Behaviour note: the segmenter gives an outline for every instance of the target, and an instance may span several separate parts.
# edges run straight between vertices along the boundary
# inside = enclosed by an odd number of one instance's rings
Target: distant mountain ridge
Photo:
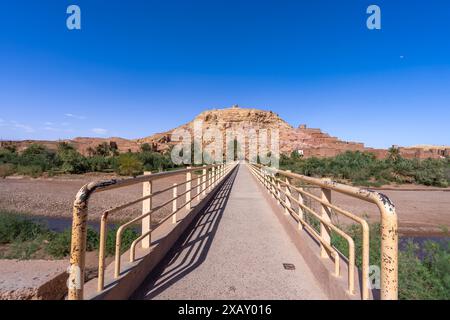
[[[154,151],[164,152],[176,143],[171,140],[172,131],[179,129],[183,129],[193,132],[193,122],[200,119],[203,123],[203,130],[215,128],[224,133],[228,128],[237,127],[245,130],[251,128],[257,131],[264,129],[269,130],[278,129],[280,140],[280,152],[288,154],[295,150],[299,151],[306,157],[316,156],[321,157],[328,157],[335,156],[346,151],[365,151],[374,153],[379,158],[385,158],[389,152],[385,149],[366,148],[363,143],[344,141],[323,132],[317,128],[308,128],[304,123],[295,128],[282,119],[275,112],[251,108],[242,108],[235,105],[230,108],[207,110],[199,114],[191,121],[178,127],[162,133],[157,133],[150,136],[134,140],[130,140],[117,137],[111,138],[95,138],[81,137],[62,141],[70,143],[82,154],[88,155],[90,148],[94,149],[101,143],[115,142],[120,152],[134,152],[139,151],[142,144],[148,143]],[[399,147],[401,155],[407,158],[438,158],[450,155],[450,147],[429,146],[405,147]],[[25,140],[23,141],[0,141],[0,147],[10,144],[15,144],[20,152],[32,143],[38,142],[51,149],[56,149],[59,141],[43,141]]]

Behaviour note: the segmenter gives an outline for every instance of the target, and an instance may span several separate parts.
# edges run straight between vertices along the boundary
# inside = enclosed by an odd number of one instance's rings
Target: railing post
[[[272,173],[268,173],[267,176],[267,182],[268,190],[272,197],[275,198],[275,196],[274,192],[276,191],[276,187],[274,186],[276,183],[275,178],[274,180],[274,175]]]
[[[304,212],[303,208],[299,205],[298,216],[299,216],[299,220],[304,221]],[[298,200],[300,204],[304,205],[304,200],[303,196],[301,192],[298,192]],[[298,229],[301,230],[303,229],[303,224],[299,221],[298,225]],[[303,188],[301,187],[298,189],[303,190]]]
[[[144,234],[150,231],[151,229],[151,215],[149,215],[142,220],[142,234]],[[150,196],[152,193],[152,182],[150,181],[146,181],[148,182],[143,182],[143,197]],[[142,214],[145,214],[149,212],[152,208],[152,198],[143,201],[142,206]],[[151,236],[150,234],[142,240],[142,248],[150,248],[151,244]],[[151,175],[151,172],[144,172],[144,175]]]
[[[68,284],[68,300],[83,300],[83,293],[85,274],[85,259],[87,235],[87,219],[88,209],[87,204],[89,195],[82,201],[78,201],[79,196],[77,194],[77,199],[74,204],[73,211],[72,233],[71,246],[70,266]]]
[[[202,176],[202,195],[205,196],[206,194],[207,182],[206,184],[207,174],[206,165],[203,165]]]
[[[200,177],[197,177],[197,201],[200,201],[201,183],[201,181]]]
[[[260,169],[261,176],[263,180],[262,183],[263,181],[263,185],[266,189],[267,187],[267,183],[265,173],[262,167]]]
[[[279,205],[282,205],[281,200],[281,186],[279,182],[280,181],[276,181],[276,187],[274,187],[274,192],[276,192],[276,196],[274,195],[275,199],[276,198]],[[275,181],[274,182],[275,184]]]
[[[381,291],[381,300],[398,300],[398,224],[397,217],[394,205],[387,196],[386,196],[378,192],[378,197],[377,204],[381,213]]]
[[[172,222],[173,224],[177,223],[177,213],[176,215],[177,209],[177,183],[174,183],[173,186],[173,194],[172,211]]]
[[[191,196],[191,182],[192,176],[190,171],[189,170],[186,174],[186,209],[187,211],[191,209],[191,202],[190,204]],[[190,165],[187,169],[191,169]]]
[[[211,182],[212,188],[213,190],[215,186],[216,174],[216,169],[213,165],[212,170],[212,178]]]
[[[292,206],[291,205],[291,201],[289,197],[290,195],[291,197],[290,184],[289,180],[286,176],[285,183],[286,181],[286,191],[285,200],[286,204],[285,209],[285,215],[289,215],[290,214],[290,210]]]
[[[208,169],[207,174],[207,183],[206,181],[207,189],[208,194],[211,190],[211,173],[212,171]]]
[[[323,241],[330,245],[331,241],[331,230],[326,225],[321,222],[320,225],[320,231],[321,237]],[[322,204],[321,207],[321,217],[326,221],[332,222],[331,221],[331,212],[330,208]],[[325,188],[321,188],[321,198],[322,200],[331,204],[331,190]],[[331,256],[329,254],[323,245],[321,245],[321,257],[326,258]]]
[[[105,249],[106,245],[107,225],[107,221],[108,213],[104,213],[101,218],[100,233],[99,254],[99,261],[98,280],[98,284],[97,291],[100,292],[104,289],[104,276],[106,267],[105,264]]]

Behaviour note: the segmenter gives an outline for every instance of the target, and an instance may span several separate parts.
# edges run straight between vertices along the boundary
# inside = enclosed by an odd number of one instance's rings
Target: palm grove
[[[170,155],[170,150],[164,153],[155,152],[149,144],[142,144],[140,152],[130,152],[120,153],[116,142],[102,143],[93,148],[88,148],[86,156],[82,155],[71,145],[65,142],[59,143],[56,151],[51,150],[40,144],[32,144],[22,152],[18,152],[14,146],[6,146],[0,150],[0,176],[4,177],[15,174],[37,177],[45,173],[52,175],[62,173],[77,174],[89,172],[114,172],[120,175],[133,176],[140,174],[144,171],[162,171],[177,167],[172,161]],[[305,159],[296,152],[286,155],[280,155],[280,169],[288,169],[294,172],[309,176],[328,177],[362,186],[377,186],[393,183],[410,183],[442,187],[447,187],[450,183],[450,159],[403,159],[396,148],[391,148],[387,159],[377,159],[373,154],[366,152],[346,152],[334,157],[324,158],[311,157]]]

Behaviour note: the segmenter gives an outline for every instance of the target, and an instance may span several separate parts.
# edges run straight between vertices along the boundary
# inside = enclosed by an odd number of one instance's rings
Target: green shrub
[[[13,242],[22,242],[34,239],[44,234],[48,233],[48,229],[42,224],[37,222],[32,221],[21,215],[14,213],[1,211],[0,214],[0,244],[12,243]]]
[[[419,249],[416,244],[409,242],[406,249],[399,252],[399,298],[404,300],[429,299],[450,299],[450,241],[445,245],[441,245],[437,242],[427,241],[422,251],[423,259],[419,260]],[[370,226],[370,265],[376,265],[380,266],[381,252],[380,224],[374,224]],[[355,263],[360,269],[362,265],[362,233],[360,225],[353,225],[341,228],[353,238],[355,245]],[[348,245],[347,241],[332,231],[331,239],[332,245],[348,258]]]
[[[122,235],[121,242],[121,254],[123,253],[130,248],[132,242],[140,236],[140,233],[133,229],[127,228],[129,229],[125,229]],[[111,230],[108,230],[106,242],[106,249],[105,251],[107,255],[114,255],[115,253],[116,238],[117,228],[111,228]]]
[[[14,151],[13,151],[6,149],[0,149],[0,164],[8,163],[10,164],[17,165],[19,162],[19,155]]]
[[[369,230],[369,250],[370,254],[369,259],[371,265],[380,265],[381,244],[380,227],[380,223],[371,224]],[[354,240],[355,248],[355,264],[360,268],[362,265],[362,230],[361,225],[353,224],[347,227],[340,227]],[[343,238],[336,233],[337,232],[331,231],[331,241],[332,245],[336,248],[343,254],[348,257],[348,242]]]
[[[14,174],[15,172],[15,167],[13,164],[9,163],[3,163],[1,164],[0,165],[0,177],[2,178],[6,178],[6,177]]]
[[[61,170],[66,173],[83,173],[89,170],[89,166],[88,161],[79,152],[75,150],[75,148],[67,143],[64,142],[59,144],[58,149],[58,154],[57,152],[58,159],[61,164]]]
[[[1,257],[4,259],[14,259],[25,260],[32,259],[36,252],[40,250],[45,240],[45,236],[40,236],[35,239],[27,241],[22,242],[18,241],[12,243],[8,251]]]
[[[93,156],[86,159],[89,167],[89,170],[93,172],[102,172],[106,170],[114,168],[113,167],[113,162],[112,158],[108,157],[98,156]]]
[[[35,253],[41,249],[53,257],[58,258],[62,258],[70,255],[71,243],[71,229],[69,228],[61,232],[53,232],[41,223],[33,221],[23,215],[15,213],[0,211],[0,244],[9,244],[8,252],[0,256],[0,258],[13,259],[31,259]],[[140,233],[130,227],[123,232],[121,252],[122,253],[128,250],[134,240],[139,237]],[[87,235],[86,250],[91,251],[98,250],[99,246],[99,234],[92,227],[87,227]],[[116,228],[111,228],[108,232],[106,238],[106,255],[113,255],[115,252]]]
[[[162,171],[165,169],[172,167],[172,163],[170,158],[157,152],[146,151],[138,154],[138,158],[141,162],[143,165],[145,170],[148,171]]]
[[[378,159],[371,153],[358,151],[354,152],[349,151],[330,158],[319,158],[313,157],[305,159],[293,154],[289,157],[285,155],[280,156],[280,167],[298,173],[309,176],[326,177],[331,177],[338,180],[351,181],[353,184],[361,186],[380,186],[391,182],[400,183],[416,183],[426,185],[441,187],[447,187],[450,183],[450,159],[427,159],[423,160],[415,159],[403,159],[394,149],[388,158],[383,160]]]
[[[23,175],[28,175],[34,177],[39,177],[46,171],[50,176],[59,173],[65,173],[76,174],[88,172],[109,172],[114,171],[119,174],[133,176],[141,174],[144,169],[148,171],[162,171],[176,167],[171,160],[170,151],[163,154],[153,151],[150,145],[144,144],[140,153],[129,153],[119,154],[118,144],[112,140],[109,144],[106,142],[98,145],[95,149],[90,146],[87,150],[89,157],[82,156],[71,144],[65,142],[59,143],[57,152],[48,149],[44,146],[39,144],[32,144],[20,154],[13,148],[4,148],[0,149],[0,177],[5,177],[16,172]]]
[[[59,233],[54,233],[51,238],[46,248],[46,251],[51,255],[57,258],[61,258],[66,256],[70,253],[71,237],[71,233],[70,229],[68,229],[64,231]]]
[[[430,241],[427,246],[440,247],[430,251],[425,244],[425,250],[426,258],[422,261],[417,257],[418,247],[411,242],[407,245],[407,249],[399,253],[399,298],[406,300],[437,300],[450,299],[450,276],[449,272],[450,264],[450,251],[442,248],[437,244]]]
[[[63,232],[59,233],[54,233],[46,248],[47,252],[53,256],[59,258],[65,257],[70,254],[71,236],[71,229],[67,229]],[[99,250],[99,233],[89,226],[87,232],[87,239],[86,250],[90,251]],[[139,236],[139,233],[132,229],[126,229],[122,236],[122,241],[121,254],[130,248],[132,242]],[[105,251],[107,255],[114,255],[115,252],[116,228],[112,228],[111,230],[108,230],[106,238],[106,249]]]
[[[58,166],[57,158],[56,153],[47,149],[46,147],[39,144],[31,144],[28,148],[23,151],[19,158],[19,165],[26,167],[31,167],[33,168],[40,167],[40,172],[44,172],[50,169]]]
[[[121,175],[131,176],[135,176],[141,174],[143,171],[143,165],[141,161],[139,160],[137,155],[132,153],[125,153],[118,156],[117,163],[116,172]]]
[[[34,178],[40,177],[43,173],[43,169],[41,166],[37,165],[19,165],[17,168],[17,172],[18,174],[30,176]]]
[[[67,229],[62,232],[58,233],[53,233],[53,234],[46,248],[47,252],[53,256],[59,258],[65,257],[70,254],[71,242],[71,229]],[[87,230],[87,234],[86,251],[92,251],[98,249],[99,243],[99,235],[95,230],[88,226]]]

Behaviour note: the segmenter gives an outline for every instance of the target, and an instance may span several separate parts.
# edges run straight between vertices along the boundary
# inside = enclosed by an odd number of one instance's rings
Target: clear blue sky
[[[233,104],[272,110],[294,126],[305,123],[343,139],[363,142],[372,147],[388,147],[393,144],[405,145],[422,144],[450,144],[450,2],[445,0],[372,0],[245,1],[241,0],[126,1],[64,0],[15,0],[2,4],[0,11],[0,139],[54,139],[81,136],[120,136],[128,138],[138,138],[169,129],[186,122],[205,109],[227,107]],[[382,12],[382,30],[372,32],[366,28],[366,8],[371,4],[380,5]],[[82,12],[82,31],[69,31],[66,27],[66,7],[71,4],[79,5]]]

